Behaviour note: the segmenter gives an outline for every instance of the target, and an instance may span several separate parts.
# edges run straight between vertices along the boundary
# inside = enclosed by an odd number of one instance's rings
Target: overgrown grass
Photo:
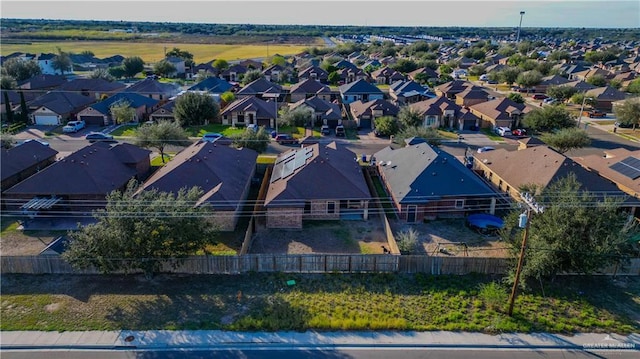
[[[226,137],[230,137],[234,135],[243,133],[245,129],[244,127],[233,127],[229,125],[215,124],[208,124],[210,125],[199,126],[195,126],[187,127],[185,130],[190,137],[199,137],[203,136],[206,132],[213,132],[220,133]]]
[[[561,333],[584,332],[631,333],[640,329],[638,322],[640,278],[628,278],[624,287],[613,284],[604,278],[560,278],[554,284],[546,284],[544,294],[538,290],[521,293],[516,301],[514,317],[507,316],[499,304],[495,307],[481,293],[484,284],[492,282],[494,278],[476,275],[456,276],[405,275],[397,274],[307,274],[267,274],[184,276],[160,276],[150,281],[136,276],[106,276],[2,275],[2,320],[0,330],[116,330],[121,329],[144,330],[156,329],[301,330],[439,330],[497,332],[544,332]],[[287,280],[295,280],[296,286],[287,286]],[[508,288],[498,286],[503,292]]]
[[[372,181],[375,188],[376,194],[384,209],[385,213],[388,217],[394,214],[393,206],[392,206],[390,197],[387,194],[381,181],[379,177],[375,176],[372,176]]]
[[[138,124],[131,124],[127,125],[123,125],[117,128],[110,133],[112,135],[115,137],[135,137],[137,128],[141,125]]]

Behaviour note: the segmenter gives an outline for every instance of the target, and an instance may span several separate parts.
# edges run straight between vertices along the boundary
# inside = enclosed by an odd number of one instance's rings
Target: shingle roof
[[[619,148],[605,151],[607,156],[595,155],[588,155],[584,157],[580,157],[574,158],[575,161],[589,168],[601,176],[614,182],[621,187],[625,188],[624,191],[631,195],[637,196],[640,192],[640,177],[634,179],[622,174],[619,172],[610,168],[613,165],[629,157],[640,159],[640,151],[630,151],[624,148]]]
[[[253,96],[250,96],[237,100],[227,106],[221,114],[222,116],[230,114],[234,112],[238,112],[255,111],[257,118],[275,118],[276,114],[275,103],[269,101],[265,101]]]
[[[464,90],[456,94],[456,98],[457,97],[464,99],[481,99],[488,100],[489,96],[489,94],[483,87],[475,86],[469,86]]]
[[[150,78],[146,78],[143,80],[139,81],[127,88],[127,92],[137,93],[145,95],[154,94],[161,94],[165,95],[170,96],[177,94],[178,89],[175,85],[166,83],[162,83],[154,79]]]
[[[586,96],[594,97],[598,100],[614,101],[626,99],[626,95],[622,92],[610,86],[601,87],[590,90],[586,92]]]
[[[530,107],[524,104],[517,103],[507,98],[500,98],[485,102],[484,102],[470,106],[470,108],[494,120],[510,120],[511,118],[510,114],[516,111],[523,113],[531,111]]]
[[[417,111],[422,115],[442,115],[444,110],[453,110],[457,112],[461,110],[462,107],[456,104],[452,101],[445,97],[436,97],[430,99],[414,103],[409,105],[413,109]]]
[[[320,82],[310,78],[309,78],[291,86],[290,93],[320,94],[325,93],[331,93],[331,89],[328,86],[321,83]]]
[[[325,100],[320,98],[316,96],[314,96],[307,99],[303,99],[291,105],[291,109],[294,109],[300,106],[304,105],[314,109],[315,112],[319,112],[323,113],[324,119],[333,120],[339,120],[343,117],[339,105]]]
[[[61,75],[50,75],[45,74],[41,75],[37,75],[33,77],[23,81],[18,84],[18,88],[34,90],[37,89],[54,88],[63,84],[67,81],[65,76]]]
[[[495,192],[487,185],[471,170],[467,168],[451,154],[432,147],[426,143],[420,143],[393,150],[390,146],[374,154],[378,164],[378,168],[382,172],[388,188],[392,192],[392,196],[401,203],[422,203],[448,196],[496,196]]]
[[[78,78],[65,83],[61,85],[58,89],[65,91],[84,91],[107,92],[115,92],[126,88],[126,85],[119,82],[110,82],[103,79],[84,79]]]
[[[260,78],[248,84],[237,92],[238,95],[252,95],[268,93],[278,94],[282,93],[282,88],[280,85],[270,82],[263,78]]]
[[[386,100],[381,99],[371,100],[373,101],[363,102],[359,100],[354,102],[350,104],[350,109],[354,116],[358,118],[364,114],[372,115],[372,111],[382,111],[383,116],[397,116],[399,109],[396,105]]]
[[[39,97],[28,103],[29,107],[44,107],[60,115],[69,113],[80,110],[85,107],[95,102],[95,99],[90,97],[85,96],[71,92],[56,92],[49,92],[46,94]]]
[[[404,81],[400,80],[402,81],[397,81],[390,85],[390,91],[394,93],[398,96],[403,96],[411,92],[416,92],[420,94],[426,94],[428,91],[428,89],[414,81]]]
[[[570,81],[565,78],[561,76],[556,75],[552,75],[552,76],[543,77],[539,85],[546,85],[548,86],[553,85],[557,86],[558,85],[564,85],[568,83]]]
[[[127,165],[133,158],[128,147],[136,147],[129,144],[122,143],[112,146],[105,143],[97,142],[73,153],[67,157],[51,165],[6,191],[7,194],[39,195],[98,195],[103,196],[126,185],[128,181],[137,174],[136,168]],[[136,156],[145,151],[147,159],[150,151],[139,149],[135,154]]]
[[[383,94],[383,92],[377,87],[371,84],[363,79],[358,80],[351,83],[345,84],[339,87],[339,91],[343,94],[359,94],[363,93],[372,94]]]
[[[290,175],[283,178],[278,178],[278,171],[274,170],[265,200],[265,207],[303,207],[305,201],[320,200],[333,200],[348,199],[369,200],[371,196],[365,181],[360,165],[354,160],[355,154],[344,147],[333,142],[326,145],[314,144],[304,148],[288,151],[279,155],[276,164],[285,162],[293,155],[298,152],[311,151],[311,156],[305,160],[302,166],[294,170]]]
[[[1,149],[0,156],[1,179],[2,181],[48,158],[55,157],[58,153],[57,151],[36,141],[29,141],[20,145],[7,149]]]
[[[110,106],[115,103],[119,101],[125,101],[129,103],[131,107],[136,108],[143,106],[152,107],[156,105],[158,101],[145,96],[141,95],[137,93],[122,92],[114,95],[102,101],[91,106],[90,107],[99,112],[107,116],[110,112]]]
[[[460,92],[467,88],[467,87],[472,86],[472,83],[462,80],[455,80],[438,86],[437,85],[436,89],[445,93],[451,93]]]
[[[257,152],[247,148],[238,149],[228,146],[222,146],[209,142],[198,142],[183,150],[168,163],[152,175],[142,186],[142,190],[155,189],[160,191],[177,193],[181,188],[197,186],[205,192],[198,202],[209,202],[215,209],[224,210],[234,210],[244,198],[242,196],[256,166]]]
[[[213,93],[223,93],[230,90],[233,86],[225,80],[215,77],[209,77],[192,86],[187,89],[190,91],[207,91]]]

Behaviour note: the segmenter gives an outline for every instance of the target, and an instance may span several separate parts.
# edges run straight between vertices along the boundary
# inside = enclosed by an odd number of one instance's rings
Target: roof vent
[[[432,176],[436,176],[438,174],[436,172],[432,172]]]

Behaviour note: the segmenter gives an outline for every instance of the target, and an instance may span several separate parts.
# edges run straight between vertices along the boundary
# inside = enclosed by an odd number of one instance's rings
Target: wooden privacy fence
[[[167,273],[198,274],[238,274],[250,272],[322,273],[356,273],[379,272],[412,273],[424,273],[436,275],[462,275],[471,273],[494,274],[505,274],[509,267],[509,258],[453,257],[379,255],[368,255],[356,254],[352,255],[314,254],[295,255],[279,254],[249,254],[240,256],[197,256],[185,258],[180,265],[175,266],[164,264],[160,272]],[[0,258],[1,273],[48,274],[97,274],[95,269],[75,270],[59,256],[4,256]],[[609,268],[599,273],[606,275],[640,275],[640,259],[632,259],[631,264],[623,268]]]

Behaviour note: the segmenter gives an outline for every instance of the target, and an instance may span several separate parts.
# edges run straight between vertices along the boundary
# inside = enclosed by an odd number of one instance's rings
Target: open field
[[[207,62],[214,59],[223,59],[230,61],[241,59],[267,57],[275,54],[288,55],[296,54],[309,46],[305,45],[287,45],[275,44],[271,45],[227,44],[201,44],[170,42],[153,43],[114,41],[53,41],[49,42],[33,42],[29,44],[3,44],[0,50],[0,54],[4,56],[16,52],[41,53],[57,53],[58,46],[64,52],[79,53],[86,50],[92,51],[99,59],[119,54],[126,57],[139,56],[146,62],[155,62],[164,58],[164,51],[177,47],[193,54],[195,63]]]
[[[457,330],[489,332],[608,332],[629,333],[639,331],[640,297],[640,280],[635,277],[620,279],[614,283],[605,278],[562,277],[540,289],[524,292],[517,297],[513,318],[505,315],[508,287],[498,285],[487,291],[482,285],[491,281],[490,277],[477,275],[457,276],[402,275],[392,274],[326,274],[322,275],[254,274],[243,275],[159,276],[147,281],[143,276],[41,275],[3,275],[0,330],[141,330],[160,329],[295,330],[315,329],[322,330]],[[295,280],[295,285],[287,286],[288,280]]]

